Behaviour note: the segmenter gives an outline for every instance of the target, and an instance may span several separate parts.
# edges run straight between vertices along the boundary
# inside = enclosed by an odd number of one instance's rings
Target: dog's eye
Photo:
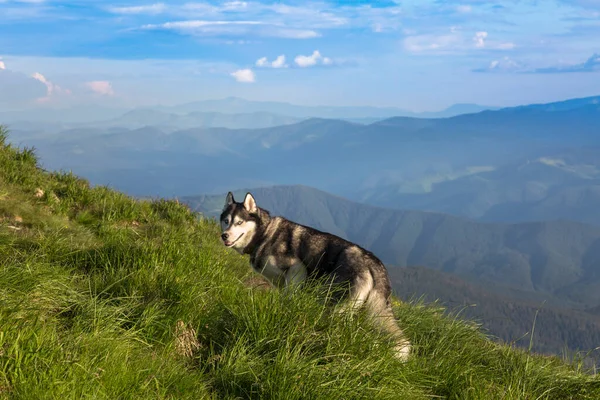
[[[242,225],[243,223],[243,221],[239,221],[235,224],[238,225]]]
[[[226,219],[222,222],[224,222],[224,224],[229,225],[229,221],[230,220]]]

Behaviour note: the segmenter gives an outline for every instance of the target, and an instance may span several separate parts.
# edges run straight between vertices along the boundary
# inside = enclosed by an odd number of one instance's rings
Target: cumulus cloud
[[[50,92],[52,91],[53,87],[53,86],[42,74],[35,72],[37,73],[32,74],[32,78],[33,78],[45,84]]]
[[[65,94],[70,95],[71,91],[67,89],[64,89],[50,81],[46,77],[40,73],[36,72],[36,73],[32,74],[32,78],[42,83],[46,86],[46,95],[42,97],[39,97],[36,101],[41,103],[48,102],[52,100],[53,96]]]
[[[480,48],[486,47],[485,46],[485,39],[487,38],[488,34],[487,32],[483,31],[479,32],[476,32],[475,37],[474,35],[473,40],[475,43],[475,47]]]
[[[241,69],[231,73],[230,75],[233,76],[236,81],[243,83],[251,83],[255,82],[255,76],[254,72],[250,69]]]
[[[1,59],[0,61],[0,70],[5,70],[6,68],[5,64]]]
[[[285,55],[279,55],[274,61],[270,62],[268,61],[267,57],[263,57],[257,60],[256,62],[256,66],[261,67],[282,68],[287,68],[288,66],[286,63],[286,59]]]
[[[319,51],[315,50],[310,56],[298,55],[294,60],[296,64],[300,67],[308,67],[316,65],[317,63],[322,57]]]
[[[308,56],[300,55],[296,56],[294,60],[295,64],[299,67],[305,68],[306,67],[310,67],[314,66],[318,64],[327,65],[332,65],[333,61],[328,57],[323,57],[319,51],[315,50],[312,54]]]
[[[85,83],[85,86],[94,93],[106,96],[112,96],[115,94],[112,85],[109,81],[90,81]]]
[[[256,61],[256,66],[261,67],[266,67],[270,66],[270,63],[268,61],[267,57],[262,57]]]
[[[287,67],[287,66],[285,62],[286,60],[284,55],[279,55],[271,64],[271,66],[274,68],[283,68]]]

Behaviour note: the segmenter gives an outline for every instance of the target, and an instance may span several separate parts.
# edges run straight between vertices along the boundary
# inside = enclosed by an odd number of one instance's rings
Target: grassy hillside
[[[104,187],[90,188],[86,181],[70,174],[45,172],[37,168],[34,151],[7,146],[2,131],[0,147],[0,398],[21,399],[68,398],[276,399],[435,398],[464,399],[594,399],[600,396],[600,379],[584,372],[576,364],[568,365],[555,358],[537,356],[489,341],[474,325],[444,316],[441,310],[417,304],[396,304],[395,311],[417,351],[411,361],[403,365],[393,358],[387,338],[379,336],[360,315],[353,319],[329,314],[316,289],[287,293],[255,287],[256,278],[249,271],[247,260],[226,250],[218,241],[218,226],[175,202],[160,200],[139,202]]]

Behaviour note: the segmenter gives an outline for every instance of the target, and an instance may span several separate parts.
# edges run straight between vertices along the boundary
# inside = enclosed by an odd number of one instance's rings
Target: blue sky
[[[476,103],[490,105],[512,105],[600,94],[600,0],[488,1],[481,0],[343,1],[109,1],[0,0],[0,91],[14,95],[15,101],[0,103],[0,107],[59,106],[89,102],[110,105],[141,106],[159,103],[168,104],[231,96],[306,104],[370,105],[393,106],[414,110],[435,110],[457,103]]]

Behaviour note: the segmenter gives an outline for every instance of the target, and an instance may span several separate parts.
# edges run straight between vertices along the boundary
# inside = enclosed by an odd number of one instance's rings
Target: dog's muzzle
[[[227,233],[223,233],[221,236],[221,238],[223,242],[226,247],[230,247],[234,245],[244,234],[245,233],[240,234],[240,236],[233,241],[229,241],[229,234]]]

